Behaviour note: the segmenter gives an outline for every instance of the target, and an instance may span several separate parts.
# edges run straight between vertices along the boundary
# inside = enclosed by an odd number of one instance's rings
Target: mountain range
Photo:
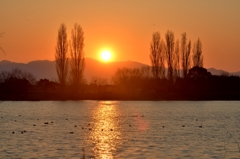
[[[18,63],[4,60],[0,62],[0,71],[9,71],[15,68],[19,68],[20,69],[31,73],[35,76],[37,80],[45,78],[52,80],[57,80],[57,75],[55,67],[55,61],[42,60],[32,61],[28,63]],[[93,77],[99,77],[103,78],[110,79],[117,69],[120,68],[126,67],[127,68],[135,68],[137,67],[148,66],[145,64],[133,61],[110,62],[108,63],[101,62],[97,60],[90,58],[85,58],[85,67],[84,76],[88,81]],[[220,75],[224,74],[235,75],[240,76],[240,71],[238,72],[228,72],[223,70],[219,70],[214,68],[209,68],[208,71],[212,73],[210,74],[216,75]]]
[[[25,63],[18,63],[4,60],[0,62],[0,71],[10,71],[15,68],[19,68],[20,69],[31,73],[35,76],[37,80],[46,78],[54,81],[57,80],[57,76],[55,64],[55,61],[43,60],[32,61],[28,63],[24,64]],[[93,77],[99,77],[103,78],[110,79],[117,69],[120,68],[124,67],[129,68],[134,68],[143,66],[147,66],[147,65],[137,62],[132,61],[114,62],[104,63],[106,62],[101,62],[97,60],[90,58],[85,58],[85,65],[84,76],[88,81]]]

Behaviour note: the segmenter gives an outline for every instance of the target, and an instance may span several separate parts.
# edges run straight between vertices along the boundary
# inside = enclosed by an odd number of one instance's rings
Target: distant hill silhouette
[[[222,70],[218,70],[214,68],[209,68],[208,71],[213,75],[218,75],[229,74],[229,72]]]
[[[231,75],[240,76],[240,71],[236,72],[232,72]]]
[[[26,64],[22,63],[17,63],[4,60],[0,62],[0,71],[7,70],[5,71],[9,71],[15,68],[18,68],[22,70],[27,71],[33,74],[37,79],[46,78],[52,80],[56,79],[57,76],[55,68],[55,63],[54,61],[42,60],[36,61],[32,61]]]
[[[15,68],[18,68],[22,70],[27,71],[31,73],[38,79],[46,78],[52,80],[56,80],[57,76],[55,68],[55,61],[42,60],[32,61],[26,64],[22,63],[18,63],[4,60],[0,62],[0,71],[4,70],[9,71]],[[86,79],[89,80],[94,76],[104,78],[111,78],[111,77],[115,72],[118,68],[124,68],[122,67],[131,68],[135,68],[144,66],[148,66],[147,65],[137,62],[132,61],[112,62],[106,63],[90,58],[85,58],[86,65],[84,73]]]
[[[240,76],[240,71],[236,72],[228,72],[223,70],[219,70],[214,68],[209,68],[208,71],[213,75],[228,75],[226,74],[231,75]]]
[[[27,71],[33,74],[38,80],[44,78],[46,78],[52,80],[56,80],[57,76],[55,68],[55,61],[42,60],[32,61],[26,64],[22,63],[11,62],[9,61],[4,60],[0,62],[0,71],[4,70],[9,71],[15,68],[19,68],[19,69]],[[131,68],[135,68],[144,66],[148,65],[144,64],[138,62],[130,61],[112,62],[106,63],[90,58],[86,58],[86,65],[84,73],[85,77],[88,81],[93,77],[98,77],[105,78],[109,79],[115,72],[118,68],[124,68],[122,67]],[[222,70],[218,70],[214,68],[209,68],[208,71],[213,75],[218,75],[227,74],[240,76],[240,70],[239,72],[235,72],[229,73],[226,71]]]

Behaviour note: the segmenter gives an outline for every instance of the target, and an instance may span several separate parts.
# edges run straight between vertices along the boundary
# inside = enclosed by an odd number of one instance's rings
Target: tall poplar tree
[[[55,49],[55,53],[56,69],[59,81],[61,86],[65,86],[67,81],[68,67],[68,59],[67,54],[68,50],[67,33],[67,29],[65,24],[63,23],[62,23],[59,28],[58,32],[57,41],[57,45]]]
[[[78,89],[80,85],[83,80],[83,73],[85,66],[85,62],[84,46],[84,33],[81,26],[80,25],[76,23],[74,26],[74,27],[71,32],[70,51],[70,58],[71,56],[70,63],[70,81],[73,86],[77,89]]]
[[[203,67],[203,61],[202,48],[202,44],[200,39],[198,37],[198,41],[197,39],[196,43],[194,43],[193,50],[192,60],[193,62],[193,66]]]
[[[182,60],[183,79],[184,78],[186,77],[191,65],[190,61],[191,45],[191,41],[189,40],[188,44],[187,42],[187,38],[186,33],[183,33],[182,36],[180,49]]]
[[[174,34],[173,32],[168,30],[166,34],[165,33],[166,47],[166,58],[168,69],[168,78],[169,80],[173,80],[173,72],[174,62],[173,64],[174,60],[174,44],[175,46]]]

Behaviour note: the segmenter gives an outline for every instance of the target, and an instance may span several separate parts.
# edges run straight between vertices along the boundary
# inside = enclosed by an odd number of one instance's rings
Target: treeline
[[[131,94],[138,93],[142,95],[142,96],[147,95],[147,96],[152,95],[153,98],[157,98],[161,99],[161,96],[165,97],[173,95],[166,98],[179,99],[190,99],[194,95],[194,99],[198,99],[199,95],[204,99],[210,99],[214,96],[215,99],[229,99],[231,94],[235,94],[234,99],[240,99],[240,76],[233,76],[225,74],[219,75],[213,75],[204,68],[202,67],[195,66],[189,70],[185,78],[177,78],[173,81],[166,78],[155,78],[155,76],[152,72],[152,67],[145,67],[133,69],[123,68],[118,70],[113,77],[113,83],[116,87],[118,91],[122,91],[122,93],[127,93]],[[217,95],[227,95],[225,96],[219,96]]]
[[[192,45],[192,41],[187,39],[187,34],[183,33],[180,40],[176,39],[173,32],[168,30],[163,39],[158,31],[153,33],[150,45],[150,55],[151,66],[146,66],[139,68],[119,68],[112,77],[111,79],[105,79],[98,77],[94,77],[89,81],[84,80],[83,74],[85,66],[84,39],[84,33],[80,25],[75,24],[71,32],[71,38],[68,40],[66,24],[61,24],[58,31],[57,38],[57,43],[55,51],[56,69],[58,77],[57,81],[51,81],[48,79],[42,79],[38,80],[30,73],[17,69],[10,71],[4,71],[0,72],[0,99],[5,100],[58,100],[81,99],[90,99],[133,100],[222,100],[240,100],[240,76],[232,76],[225,74],[219,76],[213,75],[203,67],[203,60],[202,43],[199,37]]]
[[[31,92],[36,92],[40,91],[43,92],[52,91],[56,91],[57,88],[59,84],[56,82],[50,81],[47,79],[39,79],[41,80],[37,81],[34,75],[26,71],[21,70],[17,68],[16,68],[9,71],[4,71],[0,72],[0,93],[3,94],[8,94],[12,95],[17,94],[23,94]]]
[[[161,38],[160,33],[158,32],[153,33],[152,38],[152,40],[150,44],[150,58],[152,66],[152,73],[154,78],[157,79],[159,78],[162,79],[166,78],[172,81],[180,77],[185,78],[191,67],[196,67],[194,66],[203,67],[203,63],[202,44],[200,38],[198,38],[196,42],[192,45],[191,40],[187,40],[187,34],[185,33],[184,32],[181,36],[181,40],[175,40],[175,37],[173,32],[168,30],[165,35],[165,40]]]
[[[219,76],[212,75],[204,68],[196,66],[190,69],[186,77],[184,78],[176,78],[173,82],[166,78],[154,78],[151,65],[146,67],[130,69],[128,68],[124,68],[118,69],[110,80],[97,77],[93,77],[89,82],[82,83],[78,92],[72,90],[76,89],[69,85],[65,86],[64,90],[58,82],[45,79],[36,80],[33,75],[27,72],[17,69],[8,72],[6,71],[0,72],[0,100],[55,100],[86,99],[105,100],[109,99],[114,100],[231,100],[240,100],[240,76],[232,76],[224,74]]]
[[[151,66],[147,67],[131,69],[126,68],[118,69],[112,80],[114,85],[117,89],[115,90],[123,92],[121,94],[138,94],[139,97],[143,99],[147,98],[150,99],[186,99],[190,100],[199,99],[240,99],[240,76],[231,76],[224,74],[219,76],[213,75],[203,67],[204,61],[202,49],[202,43],[199,37],[192,45],[191,40],[187,40],[187,33],[182,33],[180,40],[176,39],[173,32],[168,30],[165,34],[164,38],[161,38],[160,32],[153,33],[151,42],[150,43],[150,56]]]
[[[34,76],[32,74],[21,70],[17,68],[10,71],[4,71],[0,72],[0,92],[3,93],[24,93],[28,92],[30,87],[35,84],[36,80]]]

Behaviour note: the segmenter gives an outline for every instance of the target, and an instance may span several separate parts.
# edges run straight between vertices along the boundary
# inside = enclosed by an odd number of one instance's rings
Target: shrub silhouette
[[[29,81],[26,79],[25,78],[21,79],[14,77],[9,77],[11,78],[7,78],[2,84],[1,82],[1,89],[2,87],[1,91],[5,93],[16,94],[22,93],[26,93],[31,85]]]

